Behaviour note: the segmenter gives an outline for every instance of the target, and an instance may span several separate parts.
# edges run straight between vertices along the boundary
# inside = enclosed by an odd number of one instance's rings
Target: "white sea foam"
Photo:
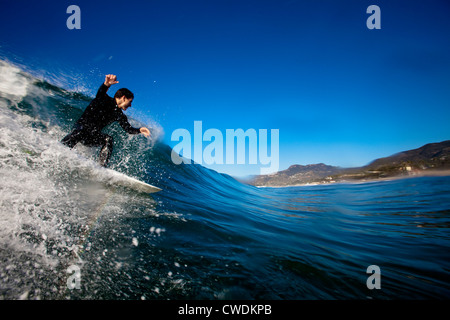
[[[145,208],[142,213],[129,212],[130,195],[115,192],[104,182],[109,180],[108,172],[96,166],[91,159],[96,151],[91,148],[77,146],[75,150],[71,150],[58,142],[66,134],[61,127],[55,124],[48,106],[49,98],[66,104],[71,102],[45,87],[37,85],[37,79],[18,68],[0,60],[0,284],[0,298],[33,299],[60,297],[65,287],[66,268],[71,265],[88,263],[85,259],[97,249],[98,243],[93,245],[89,237],[90,232],[98,227],[98,221],[102,216],[114,221],[117,217],[138,214],[158,217],[152,207],[152,199],[144,197],[130,200],[139,208]],[[101,247],[100,257],[107,258],[115,252]],[[131,244],[137,247],[141,240],[136,234],[132,239]],[[159,236],[164,229],[156,228],[154,233]],[[122,262],[114,261],[115,266]],[[113,232],[108,229],[106,233]]]
[[[51,125],[38,117],[33,117],[44,112],[42,101],[49,95],[45,90],[33,85],[34,78],[15,67],[0,60],[0,283],[2,283],[0,297],[30,299],[40,298],[40,278],[45,277],[49,278],[45,285],[56,290],[61,272],[55,275],[57,267],[73,261],[83,241],[82,236],[88,228],[96,209],[104,201],[105,193],[99,197],[92,194],[89,189],[76,184],[80,177],[71,177],[78,167],[92,165],[89,160],[84,159],[58,142],[64,134],[59,127]],[[26,106],[27,110],[22,110],[22,103]]]
[[[2,95],[6,97],[15,101],[18,101],[27,94],[27,89],[30,83],[30,81],[20,69],[12,65],[0,60],[0,91]]]

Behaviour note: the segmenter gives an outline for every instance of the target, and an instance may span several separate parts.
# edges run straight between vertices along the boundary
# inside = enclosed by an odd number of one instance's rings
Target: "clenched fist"
[[[117,80],[117,76],[115,75],[110,74],[106,75],[104,84],[108,87],[112,86],[111,85],[119,83]]]

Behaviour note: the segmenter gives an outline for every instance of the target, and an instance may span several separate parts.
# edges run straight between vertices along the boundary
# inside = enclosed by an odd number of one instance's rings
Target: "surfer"
[[[150,136],[150,130],[144,127],[138,128],[132,127],[123,113],[131,106],[134,96],[132,92],[126,88],[118,89],[113,98],[106,94],[110,86],[118,83],[116,75],[109,74],[105,76],[105,81],[100,87],[95,97],[75,124],[71,133],[62,139],[61,143],[71,148],[80,142],[88,147],[101,146],[99,157],[99,165],[106,167],[113,151],[113,138],[109,135],[105,134],[101,132],[105,127],[112,123],[117,121],[124,130],[130,134],[137,134],[141,133],[148,137]]]

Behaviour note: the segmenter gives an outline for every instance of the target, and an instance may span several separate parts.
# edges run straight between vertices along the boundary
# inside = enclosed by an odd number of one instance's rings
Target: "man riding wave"
[[[118,89],[113,98],[106,94],[110,86],[118,83],[116,75],[109,74],[105,76],[105,81],[100,87],[95,98],[91,102],[75,124],[71,133],[62,139],[61,142],[72,149],[79,142],[90,147],[101,146],[99,157],[99,165],[106,167],[113,151],[113,138],[109,135],[102,133],[103,129],[110,124],[117,121],[124,130],[130,134],[137,134],[141,133],[148,137],[150,136],[150,130],[144,127],[138,128],[132,127],[123,112],[127,110],[131,106],[134,96],[132,92],[126,88]]]

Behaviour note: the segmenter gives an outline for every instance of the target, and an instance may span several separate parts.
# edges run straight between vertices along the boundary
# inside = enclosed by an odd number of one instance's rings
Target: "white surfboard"
[[[126,175],[117,171],[100,166],[99,164],[76,152],[77,158],[82,161],[73,167],[76,169],[87,174],[89,176],[95,179],[97,182],[111,186],[120,186],[140,192],[145,193],[155,193],[163,190],[157,187],[141,181],[137,179]]]
[[[139,192],[148,193],[155,193],[163,190],[157,187],[141,181],[137,179],[111,169],[105,168],[100,166],[96,163],[77,153],[78,158],[89,164],[88,166],[83,165],[76,167],[77,169],[87,173],[87,174],[96,178],[99,182],[114,186],[120,186],[128,188]],[[33,156],[39,156],[40,154],[28,149],[24,148],[23,147],[22,151],[27,154]]]
[[[111,169],[105,169],[106,175],[102,177],[104,181],[111,185],[115,185],[124,187],[132,189],[139,192],[148,193],[153,193],[161,191],[163,189],[151,185],[132,177],[130,177],[122,173],[115,171]]]

